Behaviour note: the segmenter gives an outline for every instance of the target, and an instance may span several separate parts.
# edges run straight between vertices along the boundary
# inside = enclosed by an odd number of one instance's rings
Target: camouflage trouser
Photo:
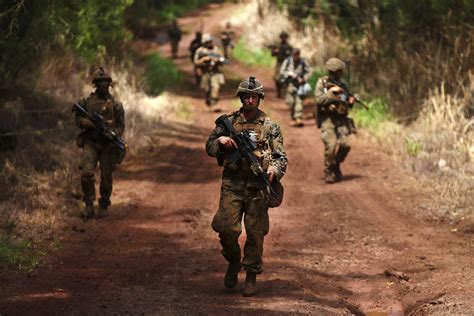
[[[262,192],[258,189],[252,189],[246,188],[242,189],[226,188],[223,183],[219,205],[219,209],[214,218],[212,224],[212,228],[219,233],[220,242],[222,246],[222,254],[229,263],[240,262],[241,256],[241,250],[238,241],[238,239],[242,231],[242,219],[244,216],[244,221],[247,237],[244,248],[244,256],[242,263],[245,270],[257,273],[262,273],[262,260],[264,236],[269,232],[269,222],[267,202]]]
[[[274,69],[274,74],[273,78],[275,83],[275,87],[277,91],[277,96],[279,97],[283,97],[285,93],[286,88],[286,84],[281,82],[282,77],[280,73],[280,69],[282,64],[277,62]]]
[[[325,171],[327,173],[331,173],[333,166],[343,162],[351,149],[348,139],[350,132],[345,121],[345,118],[332,118],[328,117],[328,118],[323,119],[321,126],[321,137],[323,141],[325,149],[324,159]]]
[[[90,203],[94,202],[96,198],[94,173],[98,162],[100,166],[100,195],[99,204],[107,208],[110,204],[110,197],[112,192],[113,180],[112,174],[116,167],[116,147],[111,143],[103,145],[94,143],[94,144],[86,141],[84,145],[80,167],[81,173],[81,183],[84,195],[83,199],[85,203]]]
[[[303,99],[302,97],[297,95],[297,89],[291,84],[290,84],[287,89],[285,100],[291,111],[291,119],[298,119],[302,118],[303,114]]]
[[[221,82],[223,75],[220,73],[214,73],[206,72],[202,74],[200,87],[205,93],[206,101],[206,105],[211,106],[216,105],[218,101],[219,93]]]
[[[174,40],[172,40],[170,41],[171,45],[172,55],[175,59],[177,57],[178,47],[179,42]]]

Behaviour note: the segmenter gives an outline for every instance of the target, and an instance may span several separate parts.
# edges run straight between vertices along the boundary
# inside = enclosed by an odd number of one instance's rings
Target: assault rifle
[[[360,104],[367,110],[369,110],[370,109],[368,105],[356,94],[353,94],[348,91],[340,86],[337,82],[331,81],[327,81],[325,84],[326,89],[330,89],[331,87],[338,86],[342,88],[343,90],[342,94],[340,95],[341,97],[341,101],[346,102],[350,96],[354,97],[355,101],[355,102]]]
[[[227,115],[224,114],[217,119],[215,123],[220,126],[224,126],[230,134],[230,137],[234,140],[237,145],[237,148],[231,156],[229,160],[234,163],[242,158],[246,158],[251,163],[251,169],[257,178],[257,182],[264,193],[269,200],[269,205],[270,207],[278,206],[281,202],[283,197],[282,194],[283,189],[279,183],[277,184],[282,188],[277,190],[282,193],[277,192],[269,181],[268,174],[263,169],[258,158],[254,155],[253,151],[257,149],[256,144],[251,140],[249,132],[245,130],[239,133],[237,133]],[[276,178],[273,182],[277,182]],[[279,201],[276,204],[275,201]],[[274,206],[270,206],[271,203]]]
[[[120,164],[125,156],[126,152],[127,152],[128,146],[123,139],[118,136],[114,131],[104,125],[104,117],[96,113],[92,114],[87,111],[84,107],[77,103],[73,104],[73,112],[82,117],[88,118],[93,124],[95,128],[96,133],[103,136],[110,141],[117,147],[118,151],[117,163]]]
[[[202,52],[200,52],[198,56],[198,58],[201,58],[207,56],[211,57],[211,61],[210,62],[211,66],[213,66],[216,64],[228,64],[230,63],[228,59],[227,59],[223,56],[217,53],[211,52],[206,52],[208,53]]]

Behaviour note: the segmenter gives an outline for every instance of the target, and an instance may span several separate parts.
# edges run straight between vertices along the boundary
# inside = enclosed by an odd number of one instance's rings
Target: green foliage
[[[247,48],[246,44],[242,38],[236,44],[232,52],[234,58],[245,64],[249,66],[255,66],[272,67],[274,63],[274,58],[271,56],[271,52],[269,50],[263,49],[258,48],[252,49]]]
[[[411,137],[406,137],[405,140],[405,148],[408,155],[412,157],[416,157],[423,149],[423,144],[417,140]]]
[[[326,75],[326,70],[319,68],[315,68],[313,71],[313,72],[310,77],[308,82],[309,82],[311,86],[313,91],[314,91],[318,79]]]
[[[42,54],[49,50],[60,50],[66,48],[70,48],[89,63],[98,62],[104,59],[105,55],[114,56],[121,56],[123,43],[131,37],[125,27],[123,15],[126,7],[130,6],[134,0],[112,0],[104,2],[89,0],[59,0],[41,1],[27,0],[23,1],[5,0],[2,5],[0,19],[0,78],[2,82],[13,83],[18,76],[20,72],[31,72],[37,69],[40,64]]]
[[[40,262],[39,257],[45,254],[33,248],[31,243],[24,241],[19,241],[6,236],[0,236],[0,269],[12,268],[12,267],[22,271],[29,272],[33,270],[39,266]]]
[[[158,95],[165,90],[170,88],[179,84],[181,80],[181,75],[176,67],[173,62],[166,58],[161,57],[159,53],[152,53],[147,57],[146,64],[146,77],[148,92],[152,95]]]
[[[351,112],[351,116],[354,120],[357,126],[366,127],[377,128],[382,122],[387,121],[392,119],[390,108],[388,103],[380,99],[374,99],[368,103],[369,110],[367,110],[361,105],[355,104],[355,109]]]

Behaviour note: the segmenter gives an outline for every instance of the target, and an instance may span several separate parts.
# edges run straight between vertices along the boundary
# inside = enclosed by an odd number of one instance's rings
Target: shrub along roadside
[[[172,61],[166,58],[161,57],[160,53],[152,53],[146,57],[146,71],[145,75],[146,79],[146,88],[147,92],[153,96],[157,96],[166,89],[176,86],[181,82],[181,75],[176,67]]]
[[[274,64],[274,59],[271,55],[269,50],[257,48],[253,49],[247,47],[245,41],[241,38],[236,44],[234,48],[232,53],[234,58],[248,66],[255,66],[272,67]]]

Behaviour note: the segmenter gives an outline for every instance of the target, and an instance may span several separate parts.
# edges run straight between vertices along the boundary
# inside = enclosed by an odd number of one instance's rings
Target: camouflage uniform
[[[298,89],[305,83],[309,80],[312,72],[311,67],[305,58],[300,58],[296,65],[292,55],[285,60],[281,66],[280,72],[281,78],[287,78],[288,85],[286,93],[285,101],[291,110],[291,120],[301,120],[303,113],[303,101],[306,96],[306,94],[299,93]],[[292,73],[299,77],[303,79],[303,83],[299,84],[290,78]]]
[[[282,40],[279,44],[271,47],[271,55],[276,57],[276,64],[274,70],[274,74],[273,78],[275,83],[275,85],[277,92],[277,97],[283,97],[284,92],[286,88],[286,83],[281,80],[282,79],[280,71],[282,64],[287,58],[291,56],[293,48],[290,44],[285,41],[287,40]],[[287,38],[286,33],[282,33],[279,38]]]
[[[256,273],[262,273],[262,258],[264,237],[269,231],[268,202],[259,186],[247,160],[243,159],[234,164],[227,160],[226,155],[230,153],[218,143],[219,136],[228,136],[229,134],[223,126],[216,126],[209,136],[206,145],[206,150],[209,156],[217,157],[219,164],[224,166],[219,208],[212,222],[212,228],[218,233],[223,250],[222,254],[229,263],[241,262],[241,250],[238,242],[238,238],[242,231],[241,221],[243,217],[247,236],[242,264],[245,270]],[[257,150],[253,153],[260,159],[264,170],[271,168],[275,173],[276,179],[280,180],[286,172],[287,160],[283,144],[283,137],[278,123],[266,116],[264,112],[259,110],[257,118],[253,121],[245,121],[239,111],[230,114],[229,118],[237,132],[244,130],[254,131],[257,136]]]
[[[195,53],[194,60],[195,65],[200,69],[202,74],[201,79],[200,85],[201,89],[205,92],[206,104],[208,106],[211,108],[216,105],[219,99],[219,93],[220,87],[224,82],[224,77],[220,70],[220,63],[213,61],[204,61],[203,58],[207,56],[210,52],[222,56],[222,51],[218,47],[214,45],[212,49],[203,46],[197,49]],[[203,43],[205,38],[203,35]]]
[[[233,31],[231,30],[231,26],[228,22],[225,27],[221,32],[221,39],[222,45],[224,52],[224,56],[227,60],[229,58],[231,49],[233,48],[232,40],[234,39],[235,35]]]
[[[328,76],[323,76],[317,82],[315,90],[315,96],[317,107],[317,112],[316,117],[318,126],[321,130],[321,137],[325,146],[324,163],[326,176],[332,176],[335,172],[340,173],[339,165],[344,161],[350,151],[351,147],[348,141],[348,137],[353,131],[351,121],[348,117],[349,109],[353,107],[348,102],[342,101],[338,95],[329,90],[330,86],[336,85],[340,87],[345,91],[349,91],[347,87],[343,82],[333,80]],[[338,177],[336,174],[336,180],[340,180]]]
[[[182,36],[182,32],[178,25],[176,21],[173,21],[173,23],[171,27],[168,31],[168,37],[170,41],[171,45],[172,54],[173,58],[177,58],[178,46]]]
[[[80,164],[81,184],[84,196],[83,199],[86,205],[93,204],[96,198],[94,174],[98,163],[100,164],[100,194],[99,205],[105,209],[111,204],[110,197],[112,192],[113,182],[112,174],[116,167],[117,153],[117,148],[108,139],[103,136],[98,134],[94,129],[87,129],[82,126],[81,121],[82,117],[76,114],[76,123],[79,128],[83,129],[78,136],[77,141],[79,147],[83,148],[82,156]],[[96,93],[92,93],[88,98],[80,100],[78,103],[90,113],[96,113],[104,117],[104,121],[106,126],[116,132],[120,137],[123,135],[125,127],[124,120],[124,110],[122,104],[115,101],[111,94],[101,97]]]
[[[198,48],[201,47],[202,35],[200,31],[196,32],[196,35],[192,42],[190,43],[189,48],[190,55],[191,61],[193,65],[193,70],[195,78],[197,84],[200,84],[202,72],[200,68],[196,66],[194,62],[195,54]]]

